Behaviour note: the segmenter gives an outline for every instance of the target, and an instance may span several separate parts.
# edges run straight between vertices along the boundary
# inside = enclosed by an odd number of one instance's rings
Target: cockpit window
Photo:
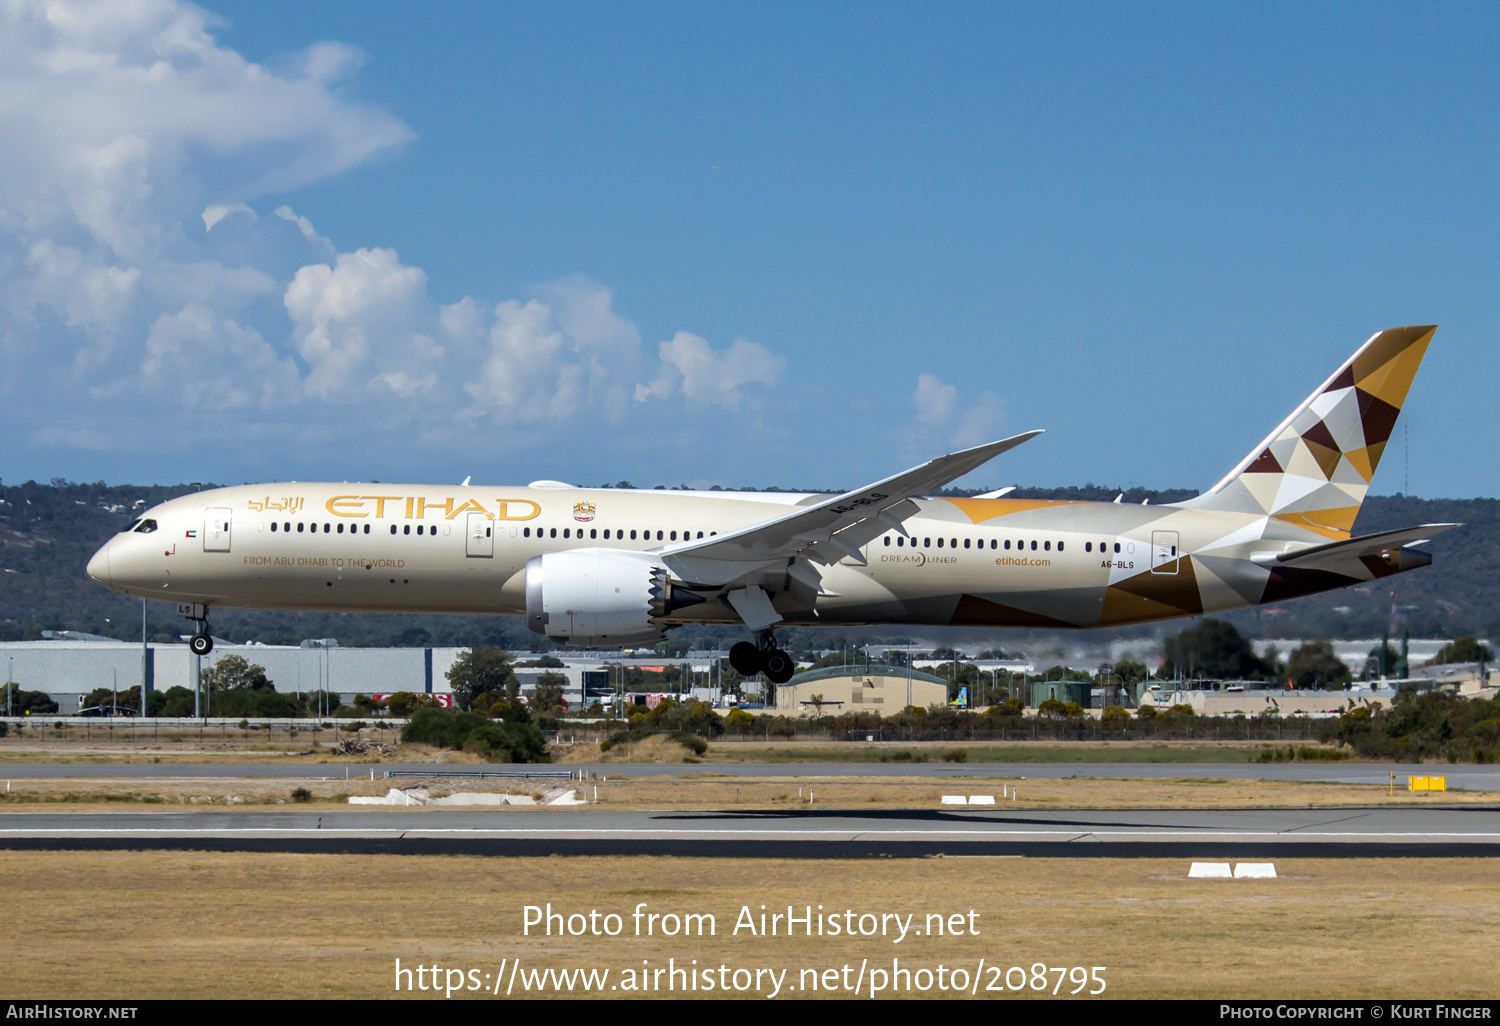
[[[128,531],[138,533],[152,533],[158,529],[158,524],[154,519],[142,518],[135,523]]]

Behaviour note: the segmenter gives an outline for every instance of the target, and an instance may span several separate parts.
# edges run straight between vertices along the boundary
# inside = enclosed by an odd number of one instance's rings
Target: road
[[[1395,857],[1500,856],[1500,809],[1475,807],[1287,810],[1114,810],[1013,812],[1008,810],[780,810],[673,812],[604,810],[584,808],[491,811],[407,808],[336,811],[0,812],[0,848],[57,850],[180,849],[225,851],[512,855],[653,855],[808,858],[968,856],[1175,857],[1224,860],[1263,857]]]

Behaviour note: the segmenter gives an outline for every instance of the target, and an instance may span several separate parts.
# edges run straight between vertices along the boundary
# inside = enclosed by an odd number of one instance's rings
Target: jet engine
[[[680,608],[705,600],[672,580],[653,554],[596,548],[547,553],[527,560],[525,586],[528,628],[555,641],[580,645],[610,645],[655,642],[663,637],[666,626],[657,621]]]

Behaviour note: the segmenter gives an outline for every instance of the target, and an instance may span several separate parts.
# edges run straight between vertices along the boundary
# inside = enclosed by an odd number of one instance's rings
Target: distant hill
[[[1393,606],[1416,606],[1405,614],[1413,636],[1454,636],[1465,633],[1500,634],[1500,501],[1493,499],[1420,499],[1398,495],[1368,497],[1355,527],[1359,534],[1429,522],[1462,522],[1467,526],[1436,538],[1431,545],[1436,565],[1373,584],[1302,599],[1273,608],[1241,611],[1227,617],[1248,634],[1266,636],[1315,635],[1335,637],[1378,636],[1391,622]],[[83,572],[88,559],[106,539],[130,522],[136,510],[213,485],[139,486],[58,482],[0,487],[0,640],[34,639],[42,629],[73,629],[131,640],[140,638],[141,603],[94,584]],[[481,643],[530,648],[539,641],[518,617],[260,612],[225,610],[214,614],[215,631],[227,638],[286,644],[312,637],[337,637],[344,645],[463,645]],[[1108,500],[1124,492],[1123,502],[1171,502],[1196,494],[1193,490],[1120,489],[1091,485],[1059,489],[1017,488],[1015,497]],[[154,640],[171,640],[187,626],[161,603],[149,603],[149,632]],[[869,640],[882,640],[887,632],[875,629],[857,632]],[[952,489],[944,494],[975,494]]]

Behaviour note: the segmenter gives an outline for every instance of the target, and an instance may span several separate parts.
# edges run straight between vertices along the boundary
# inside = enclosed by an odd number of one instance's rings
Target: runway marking
[[[634,837],[689,838],[707,835],[748,838],[833,837],[852,841],[905,836],[945,836],[981,840],[995,838],[1060,838],[1064,840],[1080,840],[1088,837],[1111,838],[1182,838],[1197,841],[1261,840],[1291,837],[1292,831],[1240,831],[1230,832],[1125,830],[1088,832],[1033,830],[1005,831],[958,830],[909,830],[865,831],[831,830],[699,829],[679,831],[618,828],[551,829],[543,828],[488,829],[484,828],[433,828],[401,831],[366,828],[198,828],[175,830],[140,828],[17,828],[0,830],[0,838],[20,836],[82,837],[112,835],[155,838],[266,835],[323,837],[331,836],[400,839],[445,835],[501,838],[511,836],[569,837],[620,836]],[[1295,837],[1331,839],[1392,838],[1500,840],[1500,832],[1426,832],[1333,831],[1327,832],[1297,832]]]

